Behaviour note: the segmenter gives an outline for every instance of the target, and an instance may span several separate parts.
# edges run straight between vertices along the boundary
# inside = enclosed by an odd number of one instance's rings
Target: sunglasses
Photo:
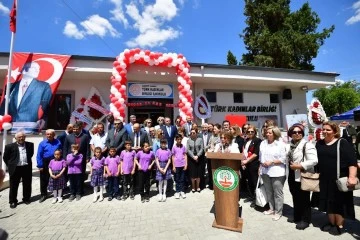
[[[159,133],[159,135],[163,135],[163,133]]]
[[[147,124],[151,124],[153,122],[147,122]]]
[[[302,131],[292,131],[292,134],[302,134]]]
[[[191,132],[191,134],[196,134],[196,132]]]
[[[247,131],[247,133],[251,133],[250,134],[255,132],[253,131]]]

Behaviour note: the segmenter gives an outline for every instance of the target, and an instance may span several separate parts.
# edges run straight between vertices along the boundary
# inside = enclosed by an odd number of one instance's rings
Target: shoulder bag
[[[265,186],[260,182],[261,178],[261,174],[260,176],[258,176],[257,186],[255,192],[256,198],[256,202],[255,200],[256,205],[260,207],[264,207],[268,202],[266,193]]]
[[[301,190],[305,191],[320,192],[319,181],[319,179],[320,173],[314,173],[302,171],[301,174]],[[303,149],[303,157],[302,161],[303,163],[305,156],[305,152],[306,144],[305,142]]]
[[[338,190],[342,192],[346,192],[360,189],[360,185],[358,177],[357,179],[357,184],[352,188],[348,188],[347,184],[348,178],[349,177],[341,177],[340,179],[340,143],[341,139],[340,138],[337,144],[337,177],[336,184],[338,188]]]

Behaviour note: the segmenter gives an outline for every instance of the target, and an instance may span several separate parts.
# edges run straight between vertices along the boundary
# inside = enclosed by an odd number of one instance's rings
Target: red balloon
[[[119,101],[116,101],[114,104],[114,105],[118,110],[120,108],[121,104]]]
[[[125,58],[129,58],[131,55],[131,53],[129,52],[125,52],[127,53],[124,53]]]
[[[179,53],[181,54],[178,54],[178,58],[182,59],[183,58],[183,54]]]
[[[178,86],[178,90],[181,91],[184,89],[184,86],[180,84]]]
[[[121,87],[121,83],[119,82],[117,82],[113,85],[118,89]]]
[[[151,51],[149,50],[145,50],[145,54],[148,55],[150,55]]]
[[[111,82],[113,86],[117,81],[116,79],[112,79]]]
[[[114,68],[116,68],[116,71],[120,73],[122,70],[121,66],[119,65],[118,65]]]
[[[111,100],[112,104],[113,103],[117,102],[117,98],[116,97],[112,97]]]
[[[7,123],[11,122],[12,118],[11,115],[5,115],[4,114],[2,122],[3,121],[4,123],[9,122]]]
[[[121,64],[117,61],[114,61],[113,64],[114,67],[116,67],[120,65]]]
[[[123,72],[121,68],[121,71],[119,73],[121,77],[122,77],[126,76],[126,72],[124,70]]]
[[[180,102],[178,105],[179,108],[183,108],[185,106],[183,102]]]

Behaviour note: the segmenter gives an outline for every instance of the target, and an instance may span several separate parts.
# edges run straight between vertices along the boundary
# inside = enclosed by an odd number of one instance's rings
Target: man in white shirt
[[[94,151],[96,147],[100,147],[102,150],[103,155],[107,155],[106,154],[108,150],[106,144],[107,133],[104,132],[104,124],[102,123],[98,123],[97,126],[97,133],[94,135],[93,136],[90,142],[91,149],[94,153]]]

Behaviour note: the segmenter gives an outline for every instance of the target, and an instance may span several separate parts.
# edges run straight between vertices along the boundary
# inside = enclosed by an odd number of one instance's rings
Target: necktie
[[[28,87],[28,85],[26,81],[22,86],[21,90],[22,88],[22,95],[23,97]]]
[[[134,147],[137,147],[137,142],[138,138],[137,140],[138,136],[137,138],[137,133],[135,133],[134,136]]]
[[[118,132],[116,129],[114,132],[114,137],[115,139]]]
[[[170,130],[170,126],[167,126],[168,135],[170,136],[171,131]]]

